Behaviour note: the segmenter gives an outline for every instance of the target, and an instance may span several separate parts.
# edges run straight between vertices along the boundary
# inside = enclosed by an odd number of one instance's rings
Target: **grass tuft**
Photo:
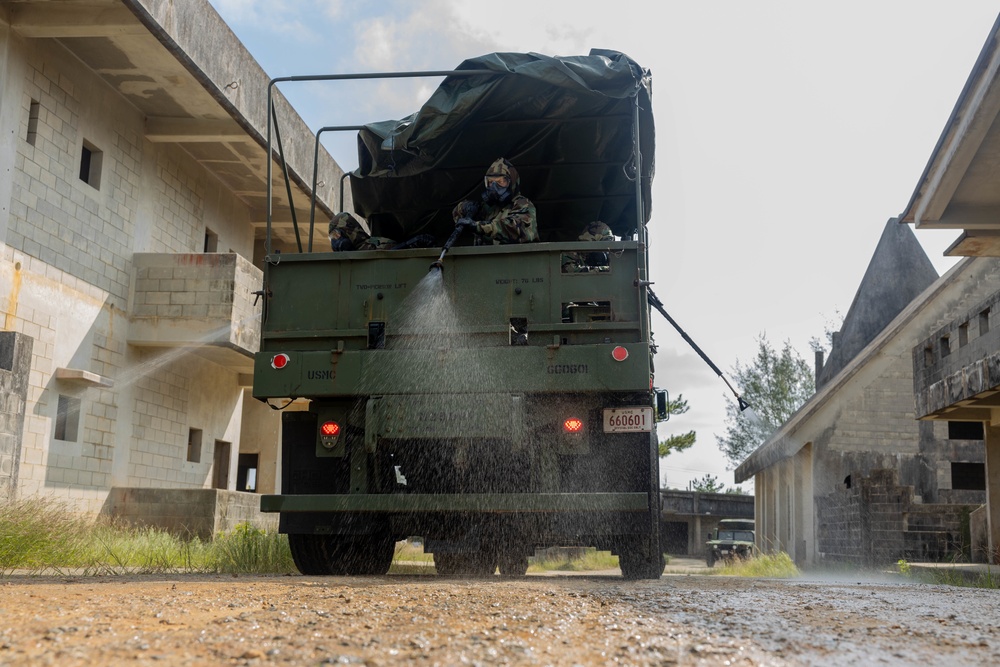
[[[241,523],[232,532],[221,534],[209,544],[194,537],[186,539],[154,527],[134,527],[103,518],[95,520],[69,511],[64,504],[48,499],[27,499],[0,505],[0,576],[7,576],[16,571],[35,575],[52,574],[104,575],[147,574],[181,570],[211,573],[286,573],[295,571],[286,536],[266,531]]]
[[[206,560],[206,567],[215,572],[229,573],[233,574],[246,573],[262,574],[267,573],[292,573],[297,572],[290,550],[286,536],[256,528],[246,523],[240,523],[231,533],[219,533],[210,548]]]
[[[775,554],[758,555],[745,559],[736,559],[717,568],[712,572],[724,576],[775,578],[788,578],[800,576],[800,572],[788,554],[784,552],[779,552]]]

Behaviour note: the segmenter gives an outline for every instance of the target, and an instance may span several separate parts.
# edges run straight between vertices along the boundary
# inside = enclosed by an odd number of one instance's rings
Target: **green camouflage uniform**
[[[477,244],[508,244],[534,242],[538,240],[537,222],[535,206],[528,198],[520,194],[518,172],[506,159],[500,158],[493,163],[487,172],[488,176],[507,175],[512,198],[502,205],[489,203],[485,200],[481,203],[468,200],[460,202],[453,211],[453,217],[456,222],[462,218],[470,218],[476,221],[475,231]]]
[[[329,223],[329,235],[331,243],[340,238],[346,238],[351,242],[354,250],[369,250],[390,249],[395,246],[396,242],[385,237],[370,236],[356,219],[350,213],[342,212],[335,215]]]
[[[593,253],[571,252],[562,254],[562,272],[566,273],[589,272],[608,272],[610,268],[606,253]],[[588,224],[584,231],[579,235],[578,240],[591,242],[598,241],[614,241],[614,236],[609,226],[600,221],[595,221]],[[594,255],[603,255],[599,258]],[[595,261],[595,259],[601,259],[601,261]]]

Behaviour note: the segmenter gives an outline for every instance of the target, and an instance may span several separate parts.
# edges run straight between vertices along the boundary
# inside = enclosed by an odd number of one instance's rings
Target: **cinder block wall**
[[[890,564],[902,558],[919,561],[937,561],[961,556],[965,540],[963,536],[963,513],[974,508],[956,505],[936,504],[923,504],[914,501],[913,487],[899,485],[897,470],[884,469],[872,471],[870,476],[852,475],[852,486],[817,499],[819,522],[818,548],[826,561],[847,562],[868,567],[875,567]]]
[[[276,514],[264,514],[259,511],[260,496],[251,493],[206,489],[112,488],[102,513],[131,525],[156,527],[184,537],[195,536],[208,541],[219,533],[232,531],[239,523],[247,523],[262,529],[277,530],[278,519]]]
[[[20,463],[20,454],[22,438],[33,341],[30,337],[14,332],[5,331],[0,333],[0,500],[13,499],[15,495]]]

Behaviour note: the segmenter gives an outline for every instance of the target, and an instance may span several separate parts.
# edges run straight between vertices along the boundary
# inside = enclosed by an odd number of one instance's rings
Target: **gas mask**
[[[491,182],[487,186],[483,194],[483,199],[486,203],[493,204],[502,204],[507,202],[511,197],[511,192],[509,187],[504,187],[495,182]]]
[[[354,250],[354,246],[350,239],[342,235],[337,235],[335,238],[332,234],[330,237],[331,249],[336,252],[341,251],[347,251]]]

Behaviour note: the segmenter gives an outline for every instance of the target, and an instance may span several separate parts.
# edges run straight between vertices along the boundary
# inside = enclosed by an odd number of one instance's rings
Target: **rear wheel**
[[[332,566],[338,543],[336,537],[323,535],[299,534],[288,534],[290,551],[297,569],[304,575],[328,575],[333,574]]]
[[[394,540],[387,536],[362,536],[354,537],[300,534],[290,534],[288,538],[293,559],[300,572],[305,575],[381,575],[386,574],[391,564],[394,553]]]
[[[665,566],[663,555],[659,550],[658,543],[655,547],[649,540],[641,539],[627,541],[618,551],[619,565],[624,579],[659,579]]]
[[[501,575],[507,577],[518,577],[526,574],[528,567],[528,555],[525,553],[506,551],[499,556],[499,570]]]

